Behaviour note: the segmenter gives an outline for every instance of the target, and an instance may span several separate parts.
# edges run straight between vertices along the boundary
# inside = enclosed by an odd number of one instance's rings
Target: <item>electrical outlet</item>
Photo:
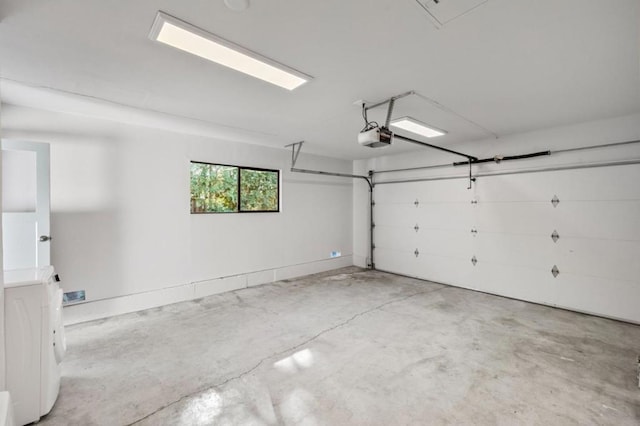
[[[75,291],[67,292],[63,294],[63,306],[68,305],[84,302],[86,299],[86,295],[85,290],[78,290],[80,291]]]

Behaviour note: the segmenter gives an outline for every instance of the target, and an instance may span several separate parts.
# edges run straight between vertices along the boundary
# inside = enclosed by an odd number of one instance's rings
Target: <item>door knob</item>
[[[43,235],[39,237],[39,241],[41,242],[45,242],[50,240],[53,239],[49,236]]]

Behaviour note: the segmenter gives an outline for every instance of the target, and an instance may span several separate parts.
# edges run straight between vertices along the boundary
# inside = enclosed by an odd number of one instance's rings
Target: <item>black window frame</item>
[[[238,196],[237,203],[237,210],[233,211],[209,212],[194,212],[191,205],[190,208],[190,214],[226,214],[249,213],[278,213],[282,210],[280,209],[281,195],[281,174],[279,169],[271,169],[255,167],[233,165],[229,164],[215,163],[200,161],[195,161],[191,160],[189,164],[201,164],[213,166],[230,167],[236,168],[238,170],[237,177],[237,186],[236,188]],[[277,210],[241,210],[242,203],[241,192],[242,170],[265,172],[271,172],[276,173],[277,179]],[[191,183],[190,185],[190,195],[191,193]]]

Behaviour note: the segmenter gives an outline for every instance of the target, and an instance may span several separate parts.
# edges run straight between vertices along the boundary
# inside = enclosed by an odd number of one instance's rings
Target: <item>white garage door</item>
[[[548,304],[640,323],[640,165],[619,166],[495,176],[479,178],[472,190],[467,190],[467,181],[459,179],[376,185],[374,219],[375,262],[377,269],[534,302]],[[551,238],[555,231],[560,238]],[[551,203],[555,196],[559,203]]]

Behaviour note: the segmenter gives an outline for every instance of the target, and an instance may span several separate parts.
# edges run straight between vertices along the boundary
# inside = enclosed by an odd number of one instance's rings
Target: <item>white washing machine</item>
[[[62,293],[52,266],[40,268],[4,271],[5,301],[6,365],[6,384],[12,400],[14,420],[17,425],[22,425],[37,421],[51,410],[57,398],[60,386],[61,364],[66,348],[62,318]]]
[[[0,426],[15,426],[15,423],[13,419],[11,399],[8,391],[2,391],[0,394]]]

